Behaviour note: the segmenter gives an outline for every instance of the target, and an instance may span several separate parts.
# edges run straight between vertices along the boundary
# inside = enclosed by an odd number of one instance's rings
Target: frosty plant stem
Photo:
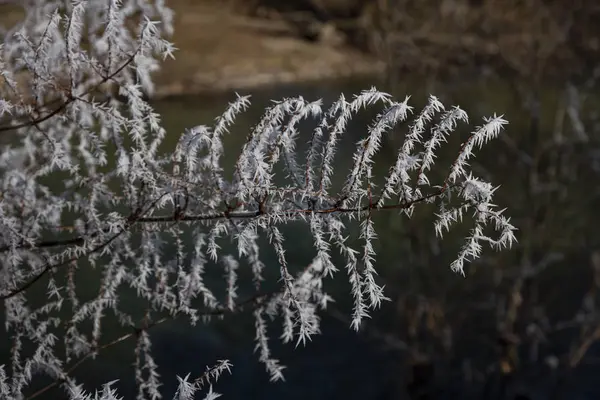
[[[279,318],[283,326],[282,342],[304,343],[320,331],[320,312],[332,300],[323,289],[323,278],[341,279],[338,269],[345,268],[354,300],[351,325],[353,329],[386,299],[377,277],[374,213],[402,212],[409,219],[414,209],[428,203],[438,208],[434,230],[440,237],[464,218],[472,227],[451,269],[463,274],[464,264],[480,256],[484,243],[495,249],[512,246],[515,228],[492,201],[495,188],[470,172],[468,162],[482,145],[499,135],[507,122],[499,115],[484,120],[460,147],[443,180],[434,183],[430,176],[437,154],[460,123],[468,123],[467,113],[458,107],[447,108],[433,95],[422,110],[415,112],[407,97],[400,102],[372,87],[347,100],[341,96],[329,106],[297,97],[273,101],[257,125],[249,128],[230,177],[224,173],[223,154],[237,149],[225,148],[222,140],[239,115],[250,106],[250,96],[236,96],[212,125],[199,125],[182,132],[171,155],[158,150],[166,135],[160,118],[145,98],[153,93],[152,74],[159,66],[158,58],[171,56],[175,47],[162,37],[171,31],[172,14],[162,0],[45,1],[26,7],[22,23],[0,34],[0,132],[15,136],[0,156],[0,298],[4,303],[4,323],[11,342],[11,358],[0,369],[0,398],[23,399],[33,381],[47,375],[55,382],[29,397],[36,397],[59,385],[72,400],[118,398],[110,382],[93,398],[72,375],[73,370],[105,348],[126,339],[135,340],[135,378],[139,400],[163,396],[148,329],[165,320],[181,317],[193,325],[233,312],[248,311],[254,314],[256,351],[272,380],[282,380],[284,368],[271,352],[267,320]],[[296,221],[308,225],[315,251],[313,262],[297,274],[290,270],[283,225]],[[335,155],[355,114],[371,106],[380,111],[355,147],[350,171],[336,171]],[[211,386],[232,365],[224,359],[205,372],[180,378],[175,399],[188,400],[204,390],[207,399],[217,397]],[[404,141],[380,188],[375,187],[375,159],[388,133],[404,131]],[[80,295],[76,270],[96,269],[99,289],[91,299]],[[220,265],[226,294],[218,297],[204,280],[207,265]],[[316,121],[306,154],[296,151],[300,121]],[[130,333],[116,339],[106,338],[105,315],[112,314]],[[136,293],[142,308],[135,315],[121,307],[120,296],[125,288]],[[279,271],[279,290],[267,292],[264,288],[266,268]],[[359,220],[360,243],[356,248],[348,239],[347,223]],[[259,242],[262,236],[276,252],[276,261],[266,264]],[[46,303],[40,306],[31,299],[45,289]],[[250,269],[253,278],[247,282],[237,276],[244,269]],[[255,294],[245,299],[238,297],[242,287]],[[232,241],[236,248],[231,254],[220,245]],[[341,253],[343,266],[333,261],[333,251]],[[344,182],[341,190],[331,189],[333,180]],[[57,351],[58,340],[65,350]]]

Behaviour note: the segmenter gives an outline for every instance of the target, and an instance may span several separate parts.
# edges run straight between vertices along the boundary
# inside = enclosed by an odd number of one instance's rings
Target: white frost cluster
[[[282,341],[300,344],[319,333],[319,312],[332,300],[323,290],[323,280],[339,272],[331,257],[334,250],[342,255],[354,299],[352,327],[358,330],[362,320],[386,298],[378,282],[373,244],[377,238],[372,213],[400,211],[410,217],[415,206],[434,202],[439,208],[435,232],[440,236],[467,215],[473,227],[451,269],[462,273],[465,262],[478,258],[485,243],[496,249],[512,245],[515,227],[492,202],[494,187],[471,174],[468,163],[475,149],[499,135],[506,121],[496,115],[477,127],[463,144],[443,182],[429,182],[437,153],[460,122],[467,122],[467,114],[458,107],[447,108],[434,96],[416,115],[407,98],[399,102],[372,87],[349,100],[342,96],[329,107],[297,97],[274,102],[249,132],[229,178],[222,168],[223,138],[239,113],[250,107],[249,97],[238,96],[210,126],[199,125],[184,132],[172,154],[163,154],[158,150],[166,134],[159,117],[145,99],[153,90],[151,74],[159,65],[159,58],[170,57],[175,47],[161,37],[172,30],[172,14],[162,0],[113,0],[99,1],[43,0],[29,3],[24,20],[12,29],[0,31],[0,134],[18,136],[19,145],[5,146],[0,161],[0,295],[4,305],[4,324],[12,343],[10,362],[0,368],[0,398],[20,399],[36,377],[48,376],[74,400],[119,398],[109,382],[95,394],[87,393],[71,374],[77,366],[119,340],[135,340],[137,399],[159,399],[161,382],[152,354],[149,330],[167,319],[186,318],[193,324],[251,308],[255,318],[256,352],[273,380],[283,379],[283,367],[270,352],[268,322],[279,318],[283,325]],[[340,191],[332,191],[336,150],[350,121],[361,109],[374,106],[382,109],[356,146],[352,166]],[[281,225],[300,220],[310,227],[316,254],[314,261],[299,273],[291,272]],[[180,378],[175,400],[191,400],[203,389],[207,400],[218,397],[211,384],[232,367],[226,359],[203,373]],[[373,184],[373,161],[388,133],[408,122],[403,144],[380,190]],[[266,238],[276,253],[281,287],[277,292],[264,291],[264,270],[275,267],[261,262],[260,237]],[[97,293],[82,295],[78,289],[78,270],[94,268],[100,277]],[[296,149],[299,122],[306,119],[318,120],[304,158]],[[120,294],[126,289],[135,292],[144,309],[135,315],[121,307]],[[132,332],[120,338],[107,337],[104,324],[109,313]],[[222,266],[224,279],[220,290],[207,283],[205,269],[210,265]],[[346,226],[353,219],[360,220],[360,247],[349,244]],[[47,302],[40,307],[27,295],[46,288]],[[250,286],[237,278],[244,267],[252,271]],[[224,254],[221,244],[233,240],[237,254]],[[242,299],[242,286],[256,291],[254,296]],[[275,179],[282,165],[287,184]],[[225,299],[214,293],[225,288]]]

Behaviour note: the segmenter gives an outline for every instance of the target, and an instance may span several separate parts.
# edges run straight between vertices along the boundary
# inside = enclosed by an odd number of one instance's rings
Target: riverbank
[[[392,84],[406,74],[454,79],[492,73],[506,77],[517,76],[536,83],[544,79],[559,80],[585,78],[599,65],[600,31],[589,22],[600,10],[579,7],[569,13],[561,7],[545,5],[541,14],[537,8],[529,4],[512,7],[517,0],[511,0],[510,4],[492,0],[483,1],[479,6],[460,8],[458,2],[451,8],[441,6],[434,0],[424,1],[417,10],[387,9],[364,8],[354,20],[340,20],[333,17],[318,20],[309,12],[300,10],[307,23],[300,23],[280,10],[258,13],[244,12],[243,2],[206,0],[170,0],[169,5],[174,11],[175,35],[170,39],[179,50],[175,52],[176,60],[166,60],[155,76],[156,87],[155,98],[251,89],[264,86],[380,75],[387,71]],[[0,25],[9,26],[20,18],[15,6],[0,5]],[[570,23],[565,27],[547,26],[554,16],[568,14]],[[380,37],[379,46],[359,45],[356,38],[368,36]],[[401,18],[393,24],[379,24],[396,15]],[[261,2],[248,0],[247,5]],[[357,28],[345,31],[347,25]],[[319,26],[317,30],[311,28],[313,23]],[[270,2],[281,7],[282,2]]]
[[[309,42],[295,36],[285,24],[279,24],[237,14],[225,7],[218,7],[213,4],[201,2],[194,3],[183,0],[175,0],[170,5],[175,13],[175,34],[171,40],[179,50],[175,54],[175,60],[166,60],[156,76],[157,89],[154,97],[162,98],[179,95],[231,90],[240,90],[275,84],[304,82],[326,79],[338,79],[361,75],[374,75],[382,73],[386,66],[375,58],[344,45],[334,40]]]
[[[228,6],[226,2],[218,3],[207,1],[173,0],[168,3],[175,13],[174,23],[175,33],[171,40],[178,49],[173,60],[166,60],[155,76],[156,90],[153,97],[158,98],[246,89],[285,83],[298,83],[320,80],[339,79],[362,75],[377,75],[384,71],[385,65],[374,57],[352,48],[333,37],[311,42],[298,37],[291,27],[282,22],[266,21],[254,17],[241,15]],[[20,11],[13,6],[0,6],[0,25],[10,26],[20,19]]]

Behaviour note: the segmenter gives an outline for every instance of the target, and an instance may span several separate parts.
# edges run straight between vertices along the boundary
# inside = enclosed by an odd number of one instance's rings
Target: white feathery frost
[[[10,358],[0,369],[0,398],[21,399],[35,381],[44,375],[74,400],[113,400],[119,398],[111,381],[93,394],[85,391],[72,374],[75,365],[95,356],[112,343],[130,339],[135,355],[135,379],[139,399],[160,399],[162,380],[152,352],[151,329],[164,321],[180,317],[193,325],[244,310],[254,315],[256,352],[272,381],[283,380],[285,368],[271,351],[271,320],[282,321],[281,341],[303,345],[320,332],[320,313],[333,300],[324,290],[324,279],[349,279],[353,301],[351,328],[355,328],[387,299],[377,277],[375,213],[400,212],[410,217],[414,208],[432,202],[437,208],[434,232],[440,237],[458,223],[468,223],[471,229],[450,269],[463,274],[465,264],[478,258],[486,245],[496,250],[512,246],[515,228],[492,200],[496,187],[473,174],[469,165],[475,151],[500,134],[507,123],[500,115],[484,120],[460,146],[442,182],[431,174],[437,155],[460,124],[468,123],[467,113],[458,107],[447,108],[433,95],[421,111],[409,104],[409,96],[397,103],[390,95],[371,87],[348,100],[342,95],[330,105],[295,97],[274,101],[248,133],[229,177],[223,171],[224,139],[240,114],[250,108],[250,97],[238,95],[211,124],[190,127],[178,137],[176,148],[168,155],[160,150],[167,133],[146,97],[153,93],[152,74],[176,48],[162,37],[171,33],[173,16],[163,0],[49,1],[30,2],[22,22],[0,35],[0,132],[18,138],[4,147],[0,162],[0,296],[4,304],[4,324],[12,342]],[[200,393],[208,400],[221,396],[212,390],[221,375],[232,371],[230,362],[222,359],[213,367],[178,378],[179,386],[173,400],[192,400]],[[355,115],[368,107],[379,111],[355,147],[350,171],[336,171],[336,152]],[[297,221],[308,225],[315,253],[314,261],[297,272],[286,253],[289,243],[282,226]],[[375,159],[391,132],[404,132],[403,142],[379,189],[375,183]],[[78,288],[82,271],[93,268],[99,286],[84,297]],[[135,294],[141,307],[136,314],[121,304],[123,289]],[[121,338],[111,337],[106,324],[109,316],[130,332]],[[279,289],[267,292],[264,282],[276,267]],[[348,224],[358,219],[360,232],[356,246],[349,238]],[[265,262],[262,238],[273,248],[277,261]],[[310,138],[305,154],[299,154],[297,143],[304,133]],[[221,286],[206,274],[216,265],[221,271]],[[46,305],[31,300],[29,293],[47,293]],[[317,122],[312,132],[300,132],[304,120]],[[335,179],[345,183],[338,192],[331,186]],[[334,252],[340,252],[343,266],[335,263]]]

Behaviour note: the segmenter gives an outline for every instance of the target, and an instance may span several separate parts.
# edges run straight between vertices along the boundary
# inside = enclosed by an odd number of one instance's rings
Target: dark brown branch
[[[235,212],[232,207],[227,206],[226,210],[222,212],[210,214],[192,214],[178,213],[161,216],[143,217],[135,218],[131,221],[137,224],[144,223],[165,223],[209,221],[224,219],[232,220],[242,220],[251,219],[270,214],[262,206],[258,210],[252,211],[245,211]],[[440,190],[411,201],[377,207],[378,199],[372,199],[370,203],[361,207],[349,208],[345,208],[341,207],[341,202],[337,202],[333,207],[321,209],[307,208],[300,208],[280,213],[287,217],[292,217],[302,214],[308,214],[312,213],[321,214],[344,213],[355,213],[379,209],[383,210],[400,209],[405,209],[417,204],[442,195],[446,188]],[[80,245],[84,243],[86,238],[82,236],[61,240],[47,240],[39,241],[33,244],[25,243],[15,246],[15,250],[24,249],[45,248],[76,245]],[[0,253],[12,250],[11,246],[6,245],[0,248]],[[100,234],[107,233],[109,229],[106,229],[91,235],[91,239]]]
[[[10,131],[31,126],[35,126],[59,114],[69,105],[79,98],[91,93],[99,87],[111,80],[133,62],[137,53],[137,50],[127,59],[125,63],[118,68],[111,74],[105,77],[97,84],[83,93],[75,96],[71,95],[59,106],[42,117],[36,118],[32,118],[30,121],[16,125],[0,126],[0,132]],[[57,102],[54,99],[50,104]]]
[[[174,316],[164,317],[156,321],[144,323],[144,328],[134,327],[131,332],[121,336],[111,341],[96,347],[89,351],[65,371],[64,376],[68,376],[71,374],[86,361],[101,351],[131,338],[137,337],[143,330],[148,330],[169,320],[175,319],[177,315]],[[216,316],[230,314],[235,314],[243,311],[248,306],[255,306],[277,295],[280,291],[275,290],[267,292],[256,294],[241,302],[232,310],[228,308],[223,307],[212,310],[208,310],[200,313],[200,316]],[[55,379],[52,383],[45,386],[26,398],[26,400],[31,400],[40,396],[53,388],[66,381],[66,377]]]
[[[40,273],[32,278],[23,285],[1,296],[0,300],[5,300],[21,293],[33,285],[52,269],[61,267],[69,264],[103,249],[109,245],[123,233],[135,224],[144,223],[176,223],[181,221],[185,222],[204,221],[223,219],[235,220],[236,219],[250,219],[269,214],[263,210],[252,211],[248,212],[230,212],[227,210],[217,214],[193,215],[181,215],[176,217],[172,214],[167,216],[143,217],[145,213],[137,211],[130,216],[124,228],[119,232],[112,236],[105,242],[96,246],[90,250],[82,257],[73,257],[65,261],[56,264],[48,263],[42,269]],[[282,213],[287,216],[293,217],[299,214],[308,214],[312,213],[321,214],[344,213],[356,213],[380,209],[384,210],[399,209],[405,209],[410,207],[417,203],[420,203],[443,194],[443,189],[414,200],[410,202],[387,205],[376,207],[376,200],[362,207],[350,208],[344,208],[337,206],[325,209],[315,210],[311,209],[312,208],[292,210]],[[64,245],[70,243],[76,243],[84,238],[74,238],[61,242],[62,241],[42,242],[39,247],[50,247],[50,243],[56,246]],[[153,207],[151,206],[146,212]]]
[[[77,261],[82,258],[102,250],[108,246],[121,235],[137,222],[135,221],[146,212],[150,211],[154,206],[164,195],[154,200],[148,208],[144,211],[139,208],[134,211],[131,216],[128,217],[124,227],[120,231],[113,235],[107,240],[88,251],[82,257],[71,257],[70,259],[55,264],[48,262],[42,269],[40,273],[32,278],[23,285],[17,288],[5,295],[0,296],[0,300],[5,300],[15,296],[29,288],[39,280],[47,273],[53,269],[61,267]]]
[[[96,246],[87,252],[84,256],[80,257],[73,257],[65,261],[58,263],[54,264],[49,262],[43,267],[40,273],[36,275],[24,284],[17,288],[7,294],[0,296],[0,300],[5,300],[13,297],[21,293],[33,285],[52,269],[61,267],[69,264],[72,262],[78,261],[81,257],[86,257],[94,253],[103,249],[109,245],[117,238],[128,229],[126,227],[120,231],[112,236],[105,242]]]

